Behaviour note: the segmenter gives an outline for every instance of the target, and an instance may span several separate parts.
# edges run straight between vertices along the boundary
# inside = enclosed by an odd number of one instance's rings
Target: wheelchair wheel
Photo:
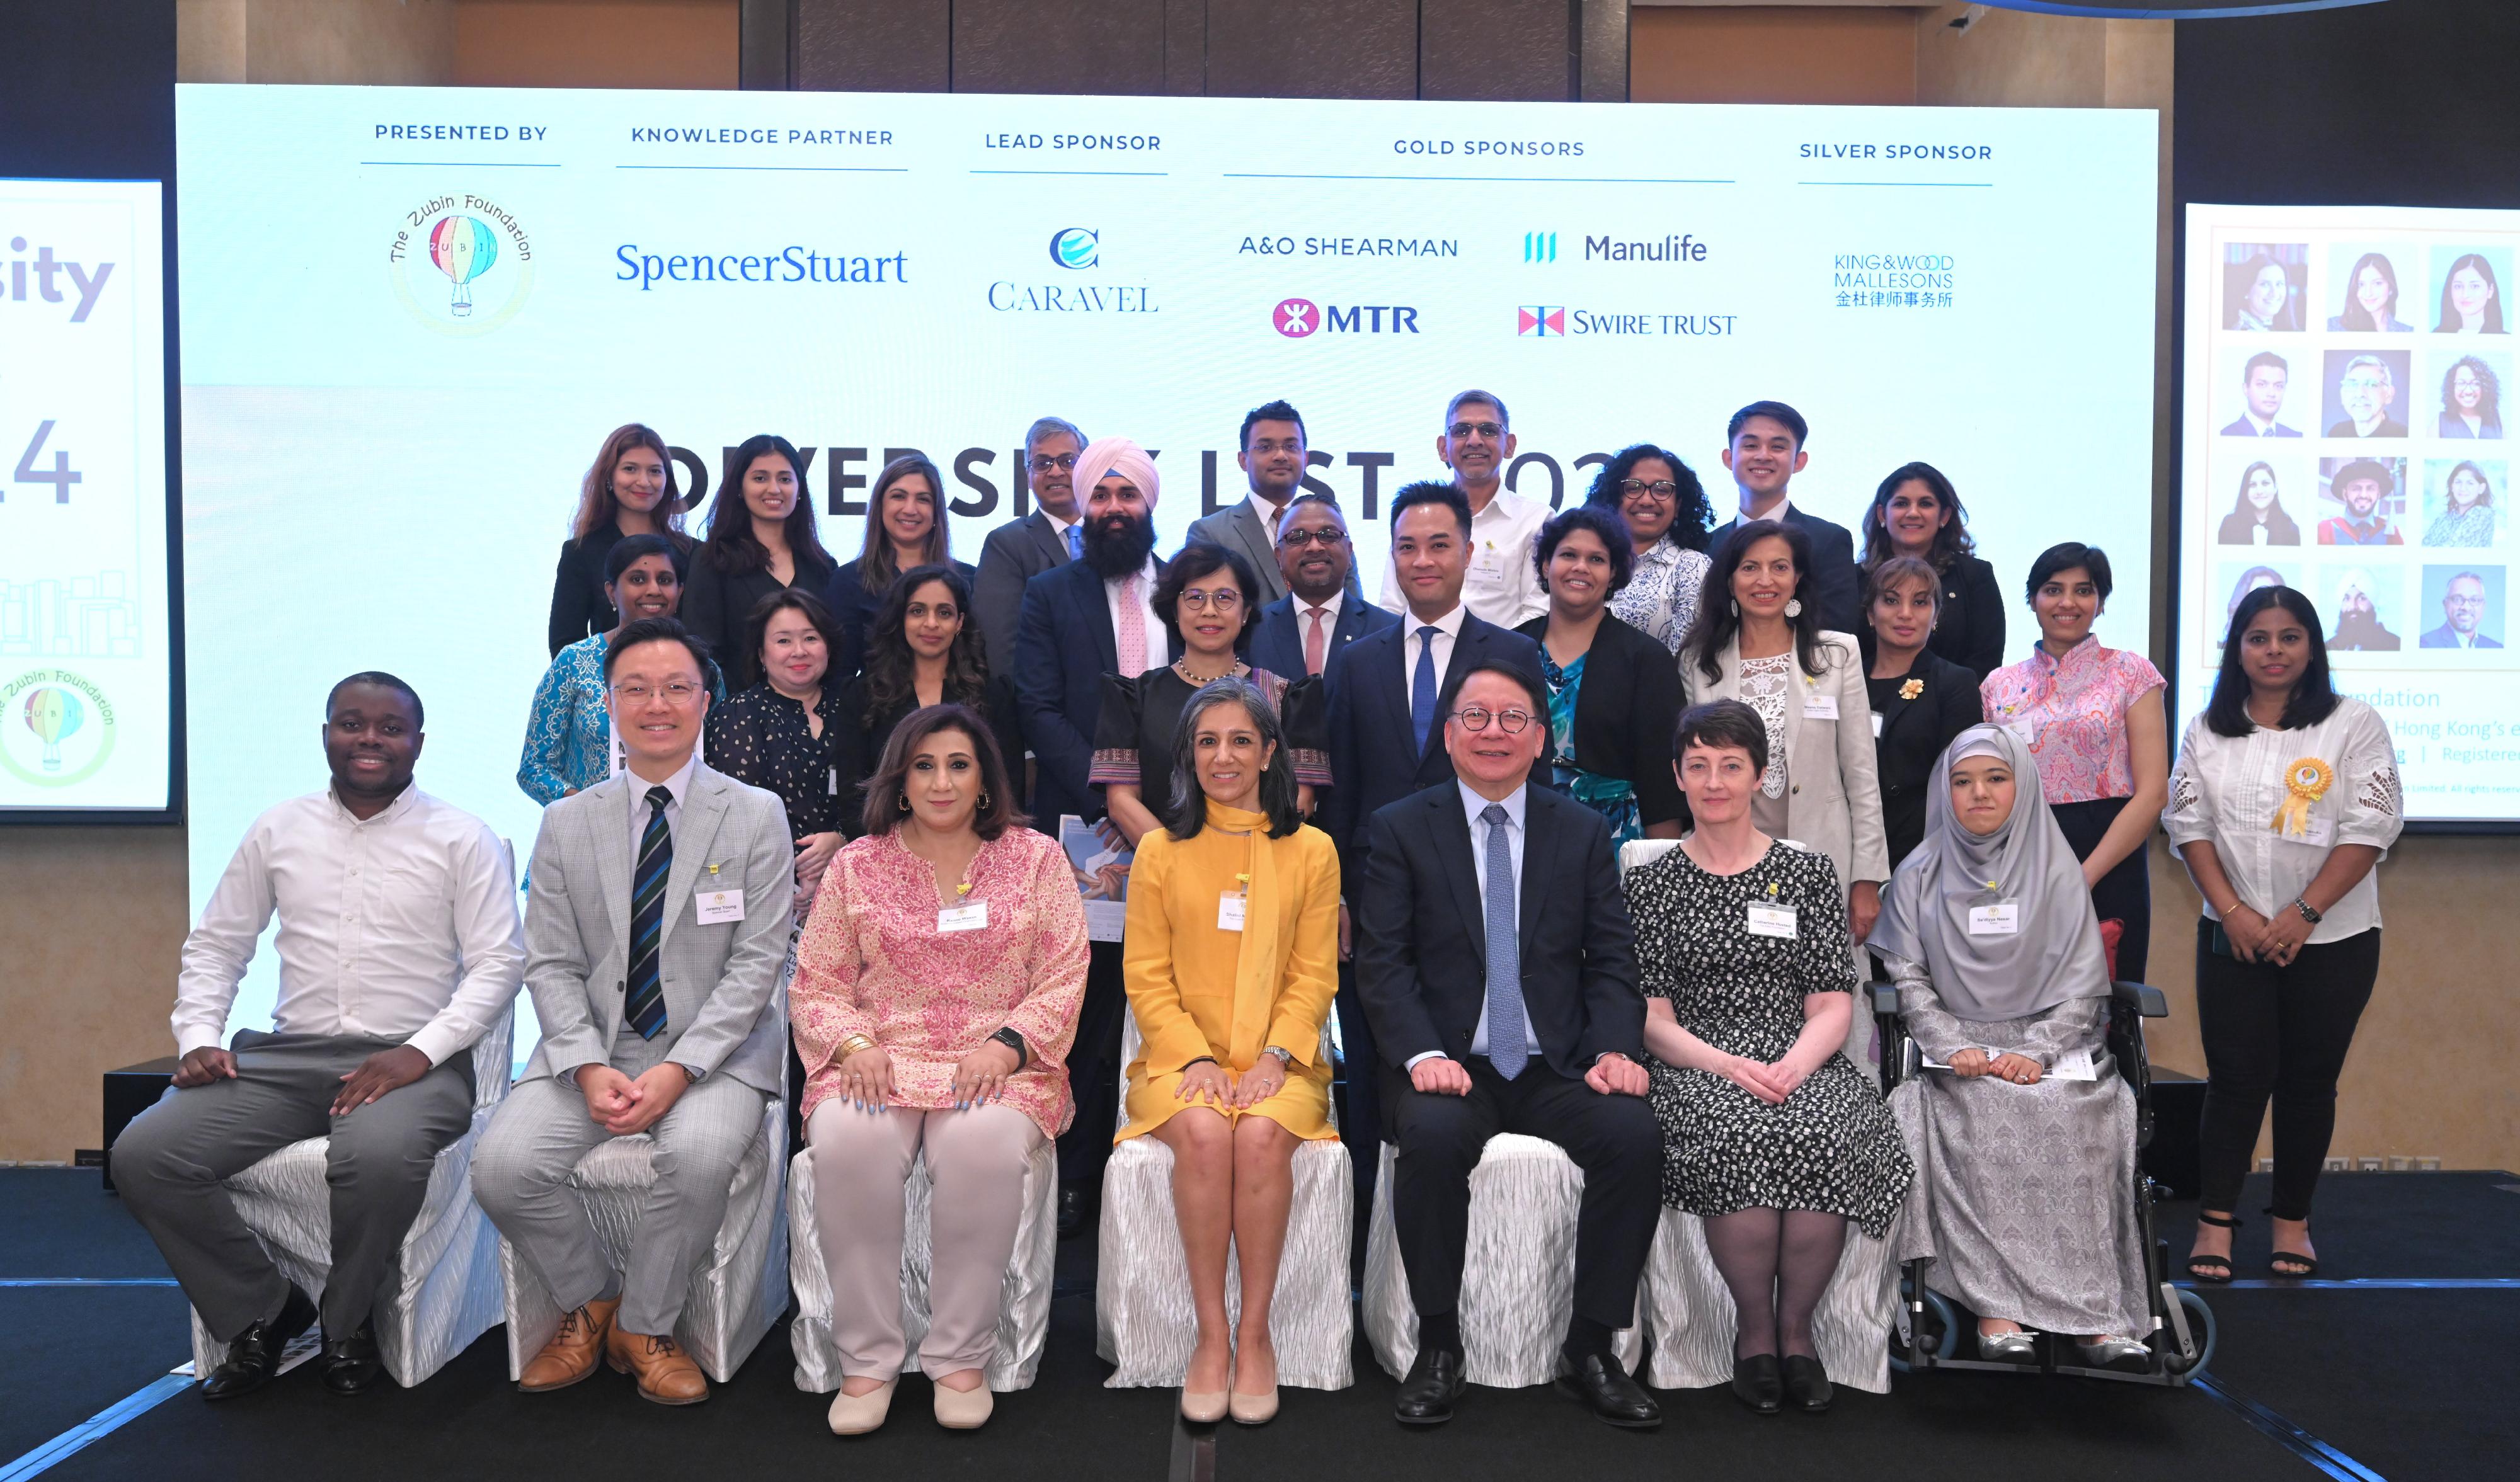
[[[1957,1351],[1958,1326],[1956,1313],[1946,1298],[1929,1288],[1924,1289],[1922,1313],[1912,1313],[1906,1303],[1911,1289],[1903,1278],[1901,1304],[1890,1337],[1889,1363],[1894,1370],[1903,1373],[1912,1371],[1912,1354],[1920,1347],[1938,1359],[1951,1359]]]
[[[2178,1294],[2190,1333],[2196,1344],[2196,1356],[2191,1362],[2178,1351],[2166,1326],[2157,1332],[2156,1339],[2163,1353],[2165,1370],[2172,1374],[2185,1376],[2205,1371],[2211,1360],[2217,1339],[2217,1325],[2210,1306],[2194,1291],[2180,1287]]]

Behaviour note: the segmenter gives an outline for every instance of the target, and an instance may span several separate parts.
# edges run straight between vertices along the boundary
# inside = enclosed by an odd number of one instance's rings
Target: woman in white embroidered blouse
[[[2376,711],[2334,691],[2318,614],[2307,595],[2281,585],[2250,593],[2233,613],[2212,700],[2185,731],[2162,822],[2205,901],[2196,955],[2197,1016],[2210,1073],[2200,1131],[2200,1214],[2187,1274],[2208,1282],[2229,1281],[2232,1212],[2269,1100],[2273,1101],[2273,1276],[2305,1279],[2318,1269],[2307,1228],[2315,1187],[2333,1131],[2335,1084],[2378,970],[2381,921],[2374,869],[2402,828],[2401,789],[2392,738]]]

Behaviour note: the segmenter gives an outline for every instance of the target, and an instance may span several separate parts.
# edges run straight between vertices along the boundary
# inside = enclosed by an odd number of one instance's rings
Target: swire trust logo
[[[1067,227],[1055,232],[1050,242],[1049,252],[1053,262],[1063,269],[1080,270],[1094,267],[1099,259],[1099,230],[1082,227]]]
[[[1524,305],[1517,308],[1517,335],[1521,337],[1555,337],[1565,336],[1565,307],[1551,305]]]
[[[1528,232],[1523,236],[1523,261],[1528,264],[1540,264],[1554,263],[1557,255],[1557,234],[1551,232]]]

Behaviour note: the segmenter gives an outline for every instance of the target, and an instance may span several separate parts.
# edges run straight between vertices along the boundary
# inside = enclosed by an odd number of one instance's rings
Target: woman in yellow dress
[[[1277,1412],[1276,1361],[1268,1323],[1292,1196],[1291,1156],[1301,1141],[1336,1139],[1328,1117],[1331,1068],[1319,1047],[1335,989],[1339,865],[1328,835],[1302,823],[1293,769],[1277,713],[1249,680],[1227,678],[1206,685],[1186,703],[1176,731],[1174,806],[1166,828],[1142,837],[1132,865],[1124,954],[1126,988],[1144,1045],[1128,1071],[1126,1138],[1151,1134],[1174,1152],[1173,1190],[1198,1328],[1180,1402],[1185,1418],[1259,1424]],[[1225,1289],[1230,1247],[1239,1253],[1240,1324],[1229,1331]]]

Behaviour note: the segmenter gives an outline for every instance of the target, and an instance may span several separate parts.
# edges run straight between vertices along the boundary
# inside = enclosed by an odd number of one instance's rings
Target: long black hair
[[[1965,511],[1949,477],[1930,465],[1920,461],[1900,466],[1881,481],[1862,520],[1864,551],[1861,563],[1867,566],[1887,559],[1894,553],[1886,527],[1886,507],[1899,488],[1909,481],[1921,482],[1951,516],[1937,527],[1925,558],[1937,572],[1947,573],[1956,558],[1974,554],[1974,543],[1965,527]]]
[[[983,636],[971,609],[971,587],[950,563],[913,566],[892,581],[868,630],[862,667],[866,707],[858,722],[872,732],[879,718],[918,708],[916,690],[916,659],[905,638],[906,609],[915,593],[931,582],[947,587],[963,624],[947,652],[940,701],[985,711],[988,669]]]
[[[2296,589],[2280,585],[2251,590],[2234,607],[2225,640],[2223,657],[2206,714],[2209,729],[2226,738],[2244,738],[2258,728],[2245,709],[2253,689],[2242,665],[2241,639],[2255,615],[2277,606],[2301,622],[2307,632],[2310,659],[2288,696],[2278,730],[2300,729],[2327,719],[2340,701],[2333,685],[2321,624],[2311,598]]]
[[[2451,280],[2462,269],[2473,268],[2493,293],[2482,312],[2481,334],[2504,334],[2504,322],[2498,280],[2490,262],[2480,253],[2470,252],[2459,256],[2444,276],[2440,310],[2435,333],[2450,333],[2463,328],[2462,317],[2453,305]]]
[[[1732,579],[1752,545],[1765,538],[1779,538],[1787,544],[1796,575],[1795,598],[1800,601],[1800,611],[1786,619],[1793,630],[1797,665],[1808,676],[1821,674],[1819,636],[1822,627],[1817,600],[1802,600],[1811,583],[1813,553],[1810,540],[1800,527],[1770,518],[1737,523],[1718,544],[1702,585],[1696,619],[1685,644],[1685,652],[1693,659],[1709,684],[1722,677],[1720,655],[1740,630],[1740,620],[1732,590]]]
[[[1257,802],[1269,821],[1268,837],[1288,836],[1303,825],[1292,760],[1279,714],[1259,686],[1244,678],[1228,676],[1205,684],[1185,703],[1175,731],[1173,797],[1166,831],[1178,841],[1193,837],[1205,826],[1207,799],[1196,774],[1196,733],[1201,716],[1219,704],[1232,703],[1244,707],[1264,746],[1274,749],[1259,781]]]
[[[756,535],[742,486],[751,464],[763,457],[775,455],[785,458],[796,475],[796,503],[783,523],[791,558],[800,569],[810,564],[829,574],[837,564],[820,540],[805,464],[794,445],[783,436],[765,433],[746,438],[729,461],[727,472],[711,504],[703,554],[713,569],[730,575],[767,568],[771,558]]]

